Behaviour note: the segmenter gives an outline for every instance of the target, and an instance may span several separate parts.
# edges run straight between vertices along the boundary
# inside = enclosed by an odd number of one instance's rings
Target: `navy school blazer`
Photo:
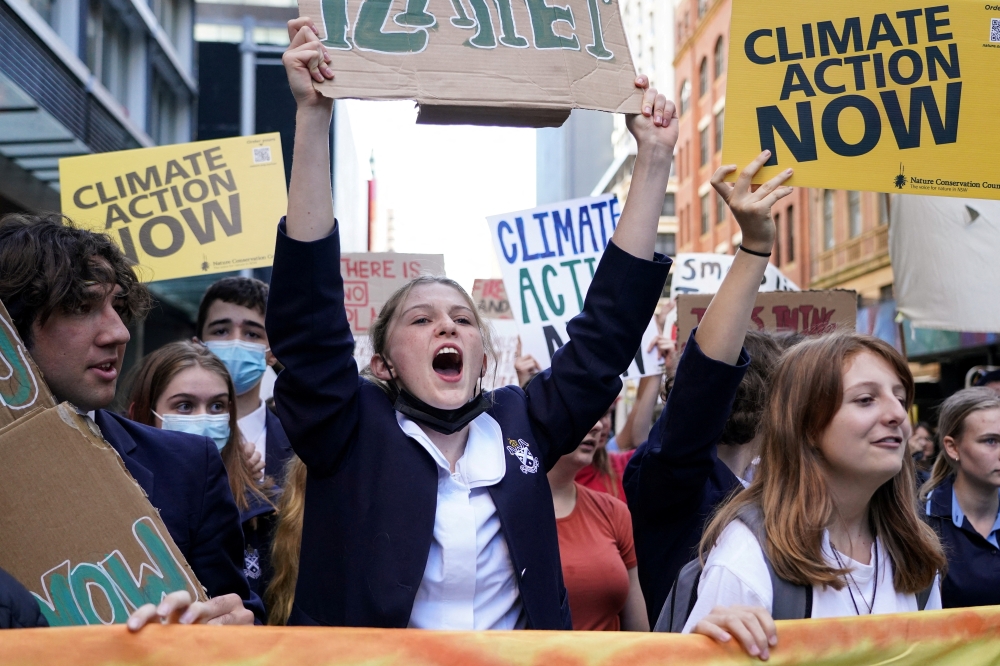
[[[948,571],[941,584],[942,606],[946,608],[968,607],[1000,604],[1000,551],[975,530],[966,516],[962,527],[956,527],[952,517],[952,504],[954,476],[948,478],[932,491],[925,508],[926,520],[938,534],[948,561]]]
[[[209,438],[161,429],[137,423],[105,410],[97,410],[95,420],[104,437],[120,455],[126,467],[145,492],[151,504],[157,509],[171,536],[211,598],[236,592],[261,623],[265,621],[264,607],[259,597],[252,593],[244,574],[244,541],[239,512],[232,497],[225,468],[216,446]]]
[[[24,586],[4,570],[0,568],[0,629],[9,629],[43,627],[49,626],[45,617],[41,612],[38,602]]]
[[[288,460],[293,454],[291,445],[279,419],[271,410],[266,408],[265,413],[266,444],[265,459],[265,473],[276,481],[278,485],[282,484],[285,466]]]
[[[399,428],[392,402],[380,388],[360,377],[353,357],[354,343],[345,311],[338,228],[326,238],[307,243],[290,239],[279,224],[266,323],[271,348],[284,367],[275,389],[277,411],[296,453],[307,466],[308,474],[298,584],[289,624],[406,628],[432,543],[438,484],[437,465],[429,454]],[[671,261],[659,255],[652,261],[638,259],[609,243],[588,292],[583,312],[568,324],[570,341],[553,355],[552,367],[533,379],[526,392],[514,386],[492,391],[490,415],[501,425],[508,465],[503,480],[489,488],[510,553],[529,629],[572,629],[561,569],[553,504],[545,472],[562,456],[575,448],[620,392],[621,376],[631,362],[654,310]]]
[[[740,481],[716,455],[716,447],[730,414],[737,390],[749,366],[750,357],[743,349],[735,366],[706,357],[696,342],[693,330],[678,364],[674,382],[663,411],[651,430],[648,440],[637,449],[626,468],[623,483],[632,518],[639,579],[646,603],[650,626],[654,626],[679,570],[695,557],[706,522],[716,508],[742,487]]]

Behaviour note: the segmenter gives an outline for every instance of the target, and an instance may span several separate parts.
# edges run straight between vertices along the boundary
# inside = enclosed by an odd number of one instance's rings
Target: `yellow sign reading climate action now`
[[[1000,134],[995,123],[1000,65],[1000,4],[975,0],[953,0],[946,5],[907,0],[842,0],[836,3],[818,0],[733,0],[723,162],[745,165],[764,149],[772,150],[772,157],[754,182],[762,182],[788,167],[795,169],[791,185],[959,197],[1000,199]]]
[[[109,234],[126,254],[144,268],[142,279],[150,281],[253,268],[272,265],[275,228],[288,203],[279,133],[231,138],[60,159],[61,210],[80,227]]]

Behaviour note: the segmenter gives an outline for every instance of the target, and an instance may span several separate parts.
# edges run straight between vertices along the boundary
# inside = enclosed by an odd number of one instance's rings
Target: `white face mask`
[[[173,414],[167,414],[161,415],[153,411],[154,414],[162,420],[162,429],[181,432],[194,435],[209,437],[216,443],[217,448],[221,451],[228,442],[231,434],[230,425],[230,417],[227,413],[214,415],[208,414],[187,415]]]

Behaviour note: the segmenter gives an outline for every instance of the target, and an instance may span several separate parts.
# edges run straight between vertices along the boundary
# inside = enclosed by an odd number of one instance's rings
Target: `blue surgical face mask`
[[[259,383],[267,367],[266,356],[268,348],[261,344],[235,340],[227,341],[211,341],[204,343],[226,366],[232,378],[237,396],[249,391]]]
[[[152,412],[162,420],[162,429],[181,432],[189,434],[210,437],[216,444],[220,452],[230,440],[230,414],[218,414],[214,415],[206,414],[189,415],[171,414],[160,415],[155,412]]]

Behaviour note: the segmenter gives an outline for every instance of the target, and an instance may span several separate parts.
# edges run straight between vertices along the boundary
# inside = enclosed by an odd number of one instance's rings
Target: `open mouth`
[[[117,370],[115,367],[115,362],[111,361],[93,366],[89,369],[95,370],[104,379],[114,379],[117,375]]]
[[[463,361],[461,351],[456,347],[448,345],[438,350],[432,363],[432,367],[437,374],[443,378],[450,381],[456,381],[462,375]]]
[[[872,443],[879,446],[892,448],[899,447],[902,443],[902,437],[890,436],[888,437],[884,437]]]

